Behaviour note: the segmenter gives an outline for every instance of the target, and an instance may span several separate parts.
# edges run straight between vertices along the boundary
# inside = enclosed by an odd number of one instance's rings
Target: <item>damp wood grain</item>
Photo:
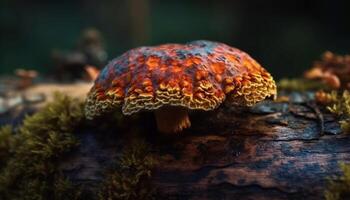
[[[339,162],[350,162],[350,140],[349,136],[342,134],[339,125],[334,117],[323,110],[317,112],[304,102],[298,103],[278,102],[265,102],[251,109],[235,109],[225,106],[211,112],[194,112],[190,114],[192,127],[179,135],[161,136],[157,133],[152,113],[147,113],[139,117],[138,122],[131,127],[140,127],[141,131],[151,145],[159,162],[153,173],[152,182],[157,190],[157,198],[168,199],[256,199],[260,200],[269,199],[323,199],[323,195],[327,182],[327,178],[340,173]],[[127,144],[127,138],[134,137],[126,130],[114,130],[106,134],[90,129],[78,135],[81,141],[80,148],[62,163],[62,170],[75,182],[96,184],[103,179],[103,170],[113,163],[120,153],[120,149]],[[322,113],[322,121],[318,115]]]

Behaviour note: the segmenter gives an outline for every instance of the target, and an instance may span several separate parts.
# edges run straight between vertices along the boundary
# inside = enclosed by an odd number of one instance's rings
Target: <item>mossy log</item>
[[[76,135],[80,140],[80,147],[66,159],[62,161],[61,169],[73,182],[83,184],[92,190],[103,178],[105,169],[115,163],[123,148],[131,138],[135,137],[135,126],[151,145],[155,156],[159,162],[152,176],[152,182],[157,190],[157,197],[164,199],[309,199],[323,199],[327,178],[335,175],[340,174],[339,163],[350,161],[350,137],[341,133],[339,125],[334,117],[313,104],[301,101],[297,103],[283,102],[265,102],[251,109],[234,109],[224,106],[212,112],[193,112],[190,116],[193,126],[179,135],[162,135],[156,132],[155,120],[151,112],[142,114],[136,119],[123,119],[124,128],[117,128],[104,131],[93,128],[86,129]],[[100,120],[92,123],[102,123]]]

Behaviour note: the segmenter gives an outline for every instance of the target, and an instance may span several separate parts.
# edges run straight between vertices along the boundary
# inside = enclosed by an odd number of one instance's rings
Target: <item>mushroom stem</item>
[[[191,126],[191,122],[190,122],[187,109],[180,107],[168,106],[164,106],[155,111],[155,116],[157,124],[158,129],[160,132],[167,133],[176,133],[181,131],[186,128],[188,128]]]

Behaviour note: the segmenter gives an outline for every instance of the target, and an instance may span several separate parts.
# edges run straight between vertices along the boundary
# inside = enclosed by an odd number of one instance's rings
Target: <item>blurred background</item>
[[[64,57],[84,45],[84,38],[91,36],[99,39],[97,46],[103,50],[99,57],[102,61],[111,59],[132,48],[145,45],[154,45],[162,43],[184,43],[192,40],[205,39],[223,42],[246,51],[257,60],[277,78],[298,76],[307,68],[326,50],[341,54],[350,53],[350,1],[344,0],[306,0],[302,1],[290,0],[279,1],[261,0],[155,0],[102,0],[98,1],[88,0],[48,0],[44,1],[34,0],[0,0],[0,74],[12,74],[16,68],[33,69],[45,74],[55,73],[55,57]]]

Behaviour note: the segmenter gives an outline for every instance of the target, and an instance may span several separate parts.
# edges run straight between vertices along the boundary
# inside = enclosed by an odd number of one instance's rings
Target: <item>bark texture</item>
[[[196,112],[190,113],[192,127],[177,135],[161,135],[156,132],[155,121],[151,113],[142,114],[137,120],[125,120],[128,128],[111,130],[107,133],[92,129],[86,130],[78,134],[81,144],[79,149],[63,161],[62,169],[74,182],[87,184],[93,186],[103,178],[103,170],[114,163],[119,154],[121,149],[133,135],[133,127],[138,127],[155,150],[153,153],[158,157],[159,163],[156,168],[152,179],[154,184],[158,189],[158,195],[164,199],[302,199],[322,199],[326,183],[326,178],[341,173],[337,163],[350,161],[350,137],[342,134],[339,125],[334,117],[320,109],[311,102],[304,102],[302,97],[291,103],[264,102],[251,109],[234,109],[224,106],[212,112]]]

